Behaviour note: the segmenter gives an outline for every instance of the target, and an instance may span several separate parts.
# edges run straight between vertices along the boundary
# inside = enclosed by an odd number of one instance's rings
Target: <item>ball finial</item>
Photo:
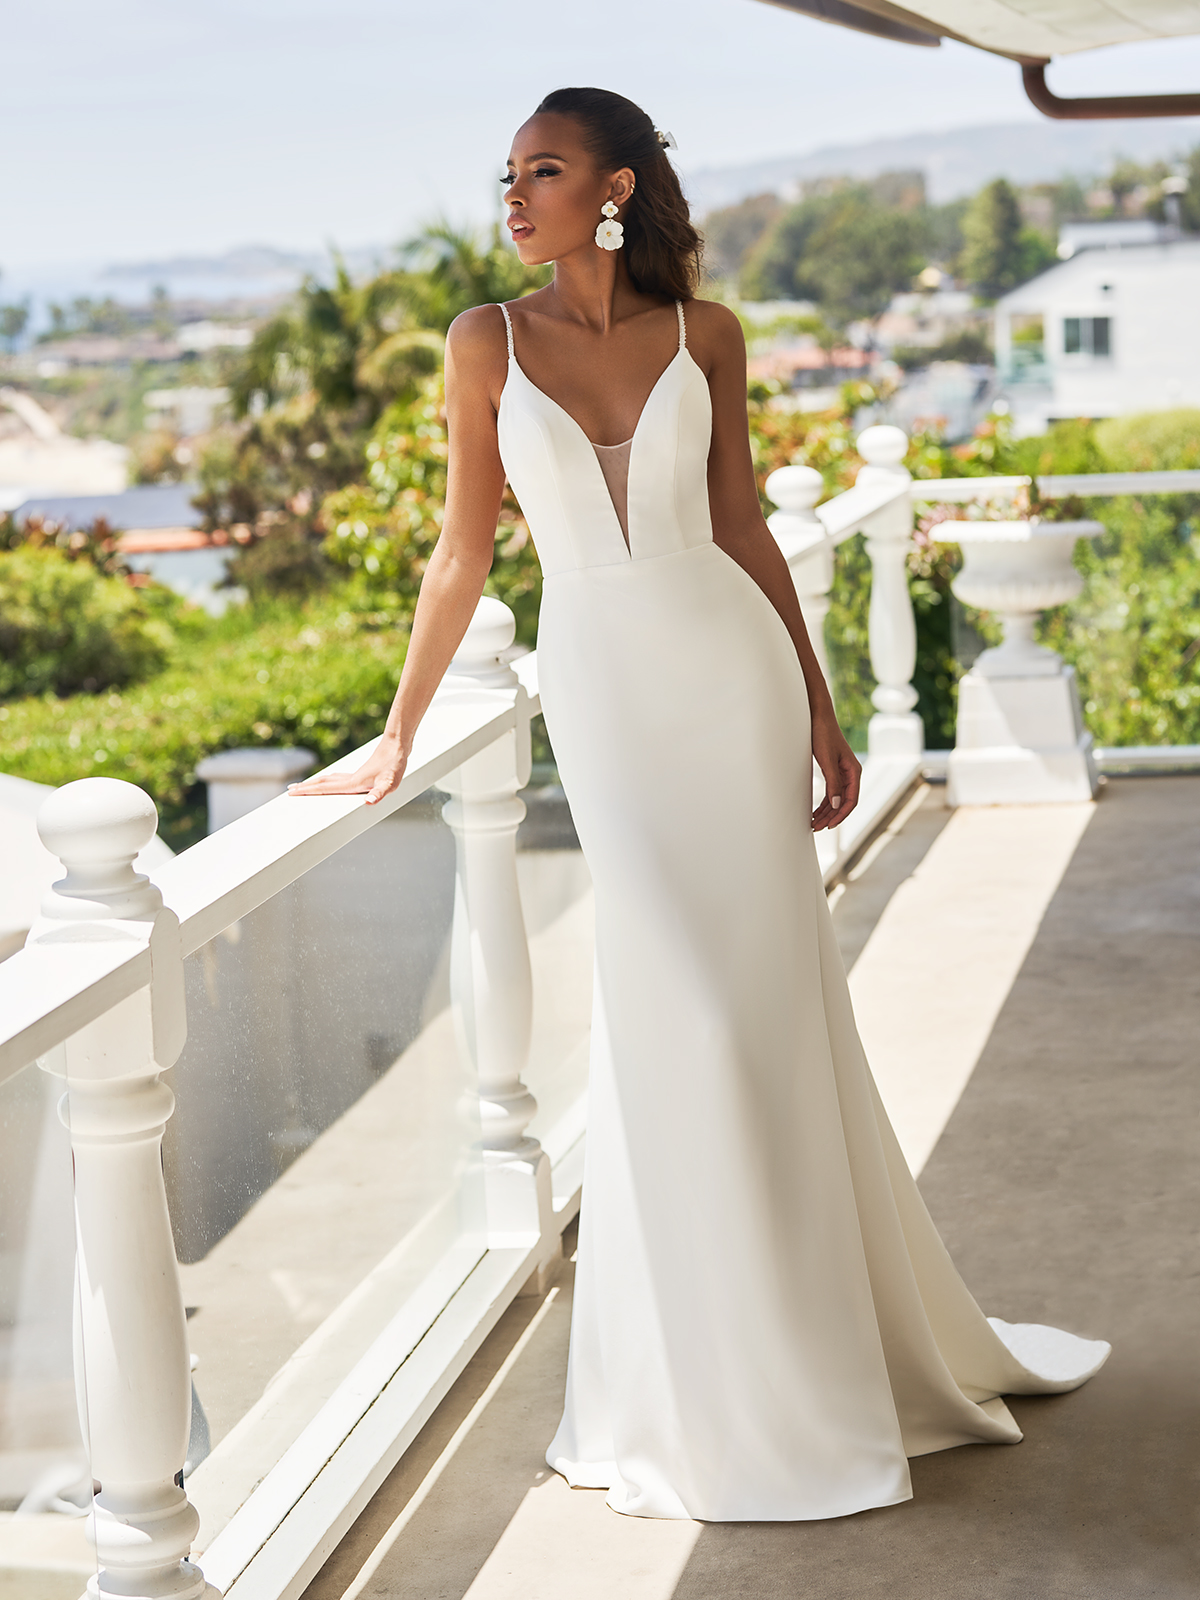
[[[767,477],[764,487],[767,497],[784,512],[801,515],[812,521],[812,512],[824,492],[824,482],[820,473],[814,468],[801,465],[788,465],[775,470]]]
[[[858,451],[870,466],[895,467],[901,464],[908,449],[908,437],[902,429],[894,425],[878,424],[867,428],[858,437],[856,442]]]
[[[43,916],[57,921],[150,916],[163,904],[157,890],[132,865],[135,856],[154,838],[158,815],[152,799],[134,784],[107,777],[92,777],[68,783],[48,798],[37,815],[37,830],[44,844],[65,865],[66,877],[55,884],[43,902]]]
[[[472,672],[481,665],[494,665],[498,657],[511,646],[515,638],[516,620],[510,608],[500,600],[489,596],[483,596],[479,601],[474,614],[451,664],[450,673]]]

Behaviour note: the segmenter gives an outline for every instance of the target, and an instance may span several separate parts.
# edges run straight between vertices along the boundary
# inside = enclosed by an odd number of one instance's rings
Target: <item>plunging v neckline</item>
[[[580,423],[567,409],[532,380],[524,370],[516,355],[512,321],[506,305],[498,304],[506,324],[509,374],[513,368],[526,387],[563,417],[573,433],[586,447],[592,469],[603,485],[604,492],[626,561],[634,559],[627,498],[623,516],[613,497],[613,489],[601,458],[601,454],[628,449],[631,462],[642,425],[657,395],[684,356],[688,356],[695,371],[701,372],[687,348],[685,323],[682,302],[676,301],[676,310],[679,327],[679,343],[675,353],[660,373],[643,403],[631,437],[617,446],[596,445],[588,436]],[[509,385],[507,378],[499,400],[497,418],[502,412]]]
[[[525,383],[567,419],[590,448],[613,449],[621,446],[597,446],[587,435],[582,426],[569,411],[533,381],[524,371],[514,352],[509,352],[509,364],[516,369]],[[662,384],[681,357],[688,356],[691,360],[687,346],[682,344],[659,376],[645,400],[630,438],[622,443],[632,445],[652,400]]]

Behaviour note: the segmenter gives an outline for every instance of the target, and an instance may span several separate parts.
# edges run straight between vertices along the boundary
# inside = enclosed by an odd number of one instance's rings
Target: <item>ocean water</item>
[[[145,270],[112,266],[103,262],[57,263],[6,268],[0,258],[0,303],[18,302],[28,297],[31,303],[31,322],[25,338],[30,341],[50,326],[50,303],[67,306],[81,296],[100,301],[109,298],[129,307],[147,305],[155,288],[162,287],[172,301],[218,307],[230,301],[267,301],[294,291],[308,271],[321,278],[333,272],[329,257],[298,258],[295,265],[284,265],[253,274],[224,269],[218,261],[205,271],[200,263],[162,264],[163,270]],[[368,270],[376,258],[382,261],[386,251],[361,251],[349,252],[347,258],[352,271]]]

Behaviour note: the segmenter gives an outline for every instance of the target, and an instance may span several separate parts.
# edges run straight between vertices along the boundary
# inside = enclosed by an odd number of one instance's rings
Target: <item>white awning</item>
[[[785,8],[859,30],[914,43],[934,43],[939,36],[952,37],[990,51],[1026,61],[1036,61],[1115,44],[1200,34],[1200,0],[917,0],[902,6],[886,0],[767,0]]]
[[[989,50],[1027,57],[1047,58],[1114,44],[1200,34],[1200,0],[923,0],[908,9],[952,34]]]

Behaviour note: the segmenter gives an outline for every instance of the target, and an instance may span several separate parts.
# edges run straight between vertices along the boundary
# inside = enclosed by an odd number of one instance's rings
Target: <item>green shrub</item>
[[[1097,446],[1111,471],[1183,470],[1200,468],[1200,409],[1180,408],[1173,410],[1108,419],[1094,426]]]
[[[159,805],[162,835],[177,849],[195,841],[204,832],[204,798],[195,778],[195,766],[205,755],[227,748],[262,745],[299,745],[313,750],[325,764],[379,733],[394,692],[408,639],[403,616],[355,610],[353,598],[340,591],[301,607],[233,608],[223,619],[196,624],[170,668],[147,682],[121,692],[67,698],[35,697],[0,705],[0,743],[5,771],[53,786],[96,773],[124,778],[146,789]]]
[[[393,406],[381,420],[366,450],[366,482],[350,485],[325,499],[321,516],[328,531],[323,548],[328,561],[356,575],[361,592],[388,606],[414,607],[420,583],[441,530],[445,499],[448,449],[442,377],[431,378],[414,401]],[[495,555],[486,590],[508,604],[516,614],[518,640],[531,646],[535,643],[541,594],[541,572],[527,526],[512,496],[506,492],[495,537]]]
[[[1071,605],[1045,615],[1038,638],[1058,650],[1077,672],[1087,726],[1101,746],[1200,743],[1200,533],[1200,496],[1156,497],[1089,501],[1088,513],[1106,525],[1104,538],[1080,542],[1075,559],[1085,578],[1083,594]]]
[[[69,523],[34,515],[19,520],[10,512],[0,514],[0,552],[25,548],[57,550],[73,561],[84,561],[106,576],[128,577],[129,569],[118,547],[118,535],[103,517],[97,517],[86,528],[72,528]]]
[[[273,513],[259,520],[266,528],[247,545],[235,547],[234,554],[227,564],[227,584],[243,589],[255,602],[283,597],[303,597],[313,593],[330,579],[331,568],[322,551],[320,535],[314,536],[303,518],[285,513]]]
[[[173,641],[171,630],[162,619],[151,616],[144,598],[120,578],[102,576],[88,561],[72,561],[59,549],[26,547],[0,553],[0,698],[51,692],[62,695],[81,690],[92,692],[144,678],[164,667]]]

